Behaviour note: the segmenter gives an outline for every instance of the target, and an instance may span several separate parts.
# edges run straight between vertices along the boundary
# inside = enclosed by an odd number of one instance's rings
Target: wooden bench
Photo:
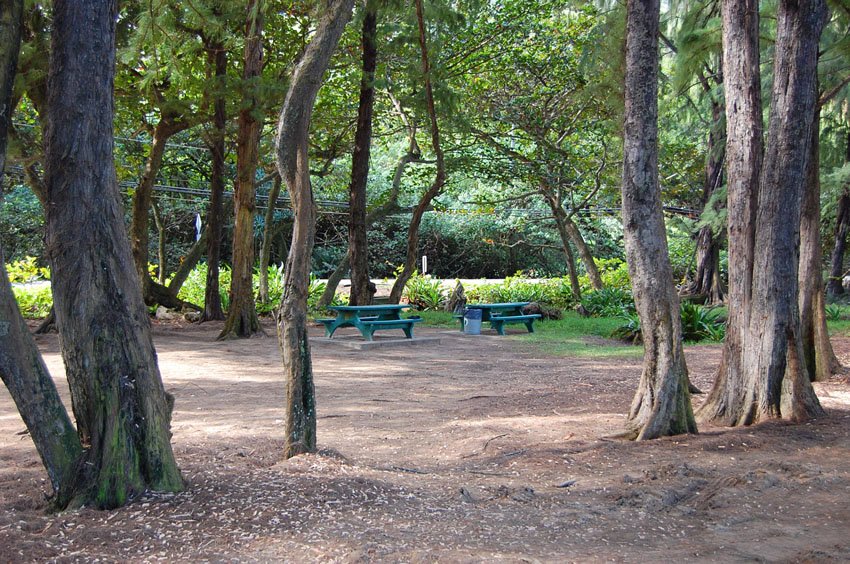
[[[489,320],[492,328],[496,330],[499,335],[504,335],[504,325],[510,323],[525,323],[529,333],[534,333],[533,324],[534,320],[540,318],[541,314],[531,314],[527,315],[522,315],[500,316],[492,315]]]
[[[422,321],[421,317],[411,317],[396,320],[360,319],[365,330],[363,333],[365,338],[371,342],[374,331],[381,329],[396,329],[400,328],[404,331],[406,338],[413,339],[413,327],[415,323]]]

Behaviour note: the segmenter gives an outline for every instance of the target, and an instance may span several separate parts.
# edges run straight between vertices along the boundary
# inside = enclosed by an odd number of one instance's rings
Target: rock
[[[194,323],[200,322],[201,318],[201,313],[196,311],[189,311],[184,314],[184,319],[189,322]]]
[[[162,306],[159,306],[156,311],[155,318],[162,321],[172,321],[180,318],[180,314],[172,311]]]

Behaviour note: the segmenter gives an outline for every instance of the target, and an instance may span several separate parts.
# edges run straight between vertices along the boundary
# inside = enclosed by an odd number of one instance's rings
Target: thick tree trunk
[[[718,396],[728,398],[722,411],[715,408],[721,404],[708,405],[710,418],[738,425],[745,425],[772,418],[783,418],[797,421],[820,415],[823,411],[812,388],[804,357],[798,300],[798,279],[801,206],[816,98],[815,84],[818,40],[826,18],[826,8],[822,0],[792,1],[780,1],[777,20],[777,37],[775,49],[774,79],[767,147],[758,188],[754,243],[755,252],[752,263],[752,282],[747,323],[738,326],[739,348],[726,351],[738,355],[739,374],[726,376],[726,385],[736,393],[730,397],[728,390],[721,390]],[[731,106],[741,99],[741,87],[756,88],[751,84],[740,83],[733,89],[727,74],[727,113],[731,140],[733,127],[739,140],[741,127],[753,128],[762,122],[760,116],[746,124],[736,122],[740,115],[733,115]],[[734,182],[732,176],[753,172],[729,167],[730,187]],[[757,27],[748,33],[748,42],[757,44]],[[728,223],[740,225],[741,216],[731,215]],[[757,24],[757,17],[753,11],[749,16]],[[730,164],[734,154],[729,150]]]
[[[284,457],[288,458],[303,453],[316,451],[316,409],[310,350],[307,328],[307,303],[316,214],[310,179],[308,160],[308,141],[310,120],[315,99],[332,54],[351,15],[354,0],[330,0],[314,35],[293,75],[279,119],[276,149],[278,169],[289,190],[294,216],[293,236],[284,276],[284,292],[278,314],[278,336],[283,359],[284,375],[286,383],[286,408]]]
[[[759,48],[758,39],[758,0],[747,0],[740,2],[725,0],[722,7],[723,33],[723,69],[727,123],[726,160],[727,164],[728,254],[729,273],[727,329],[722,359],[711,391],[697,412],[699,418],[729,425],[735,424],[742,397],[745,393],[741,359],[744,335],[749,322],[751,307],[752,278],[758,187],[763,157],[763,139]]]
[[[377,0],[367,0],[362,29],[362,71],[355,143],[352,158],[352,169],[349,190],[349,248],[348,255],[351,271],[350,305],[370,305],[375,292],[375,286],[371,282],[368,269],[368,250],[366,214],[367,200],[366,193],[369,167],[372,131],[372,122],[375,92],[374,83],[377,60],[377,22],[378,4]]]
[[[282,181],[279,175],[275,175],[273,186],[268,197],[266,213],[265,214],[259,264],[259,273],[260,271],[258,296],[260,302],[266,304],[270,302],[269,291],[268,272],[270,263],[272,240],[276,232],[273,225],[274,215],[274,210],[281,186]]]
[[[224,212],[223,204],[224,186],[226,109],[224,95],[221,91],[224,86],[219,82],[213,104],[214,109],[213,128],[210,141],[211,169],[210,201],[207,219],[207,224],[209,232],[207,244],[207,271],[204,308],[201,321],[221,320],[225,319],[222,307],[219,286],[219,272],[221,257],[221,242],[223,234]],[[215,42],[206,47],[214,68],[214,76],[217,81],[222,81],[226,75],[227,59],[225,47],[220,43]]]
[[[804,364],[812,381],[826,381],[841,368],[832,348],[826,323],[824,286],[823,282],[820,228],[820,189],[819,168],[820,108],[817,108],[814,117],[801,211],[799,283],[799,305]]]
[[[668,252],[658,180],[657,111],[659,0],[629,0],[627,7],[624,149],[622,198],[622,209],[627,260],[637,309],[641,322],[644,345],[644,368],[628,417],[629,435],[639,440],[677,434],[697,432],[688,389],[688,374],[683,351],[678,297],[675,290]]]
[[[406,284],[416,267],[419,233],[422,217],[434,198],[439,195],[446,181],[446,176],[444,156],[440,143],[440,136],[434,99],[428,50],[425,32],[424,12],[421,0],[415,0],[417,19],[419,31],[419,40],[426,101],[430,123],[432,147],[436,157],[436,174],[432,184],[414,208],[408,232],[408,242],[405,263],[391,290],[390,299],[391,303],[399,303]]]
[[[77,433],[17,305],[5,267],[3,252],[0,247],[0,338],[0,377],[7,388],[26,426],[44,465],[54,491],[66,490],[73,479],[77,461],[82,451]],[[21,37],[22,0],[13,0],[0,6],[0,182],[4,173],[7,136],[10,128],[12,109],[11,98]]]
[[[48,194],[46,243],[53,271],[53,290],[62,348],[80,440],[84,448],[74,485],[59,493],[59,506],[89,503],[98,508],[117,508],[147,490],[179,491],[183,484],[170,445],[171,404],[161,382],[147,316],[124,222],[113,158],[113,82],[117,4],[114,0],[56,0],[54,9],[48,95],[48,119],[45,133],[46,179]]]
[[[256,94],[254,90],[239,113],[239,129],[237,143],[237,179],[234,198],[235,216],[233,243],[233,266],[228,315],[219,339],[238,337],[245,338],[262,331],[256,311],[253,289],[255,193],[255,180],[262,123],[254,115],[259,106]],[[262,0],[249,0],[247,7],[248,15],[246,19],[243,80],[251,88],[257,88],[250,84],[262,75],[263,51],[262,38],[263,18],[262,14],[263,6]]]

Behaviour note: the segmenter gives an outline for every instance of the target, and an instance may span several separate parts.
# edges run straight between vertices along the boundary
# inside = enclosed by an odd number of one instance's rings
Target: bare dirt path
[[[157,324],[155,335],[165,386],[175,394],[174,447],[188,487],[178,495],[150,495],[125,508],[107,513],[84,509],[53,516],[46,512],[46,477],[7,392],[0,390],[0,561],[335,561],[446,562],[682,561],[850,561],[850,386],[842,378],[816,386],[829,417],[803,425],[771,424],[742,429],[703,428],[701,434],[637,444],[604,438],[620,431],[640,370],[639,361],[551,358],[510,337],[464,336],[456,331],[417,328],[417,335],[441,337],[441,345],[356,351],[317,338],[313,346],[319,413],[320,454],[280,462],[283,394],[274,326],[267,325],[270,338],[216,343],[218,325]],[[716,345],[687,348],[692,380],[707,390],[720,353]],[[66,397],[56,336],[38,337],[49,365]],[[850,339],[834,340],[842,361],[850,365]]]

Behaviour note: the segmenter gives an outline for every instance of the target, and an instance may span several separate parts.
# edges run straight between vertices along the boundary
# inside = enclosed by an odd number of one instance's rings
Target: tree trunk
[[[707,304],[719,304],[723,302],[724,295],[720,273],[720,241],[715,237],[711,227],[706,225],[701,228],[697,236],[696,245],[696,271],[693,279],[684,292],[686,294],[706,296]],[[722,185],[724,157],[725,152],[721,148],[724,142],[723,121],[723,109],[718,101],[712,100],[712,124],[708,140],[707,157],[702,199],[703,209],[711,203],[714,192]]]
[[[819,141],[820,135],[820,109],[817,108],[814,117],[802,204],[800,233],[799,304],[804,364],[812,381],[825,381],[840,369],[841,365],[835,355],[830,341],[826,321],[820,233],[820,181],[819,177],[820,163]]]
[[[376,289],[369,276],[366,214],[367,200],[366,193],[369,167],[372,131],[372,122],[375,92],[374,83],[377,58],[377,22],[378,4],[377,0],[367,0],[362,29],[362,69],[357,124],[355,135],[349,196],[349,248],[348,255],[351,271],[350,305],[370,305]]]
[[[738,325],[738,348],[725,350],[737,356],[738,374],[726,376],[727,390],[720,390],[716,397],[727,397],[722,410],[715,409],[722,404],[708,405],[710,418],[738,425],[745,425],[772,418],[803,420],[824,413],[811,386],[804,356],[798,299],[798,279],[801,206],[816,98],[815,85],[818,41],[827,13],[823,0],[791,1],[780,1],[778,13],[773,86],[767,148],[759,178],[756,214],[754,241],[751,288],[747,323]],[[727,110],[730,138],[734,129],[736,139],[741,139],[740,128],[757,130],[761,116],[746,123],[737,122],[741,114],[733,114],[734,104],[743,97],[741,88],[755,89],[754,83],[727,84]],[[757,11],[747,14],[756,27],[748,31],[747,42],[757,46]],[[740,174],[754,173],[729,166],[730,188]],[[732,214],[730,205],[730,250],[732,245],[731,225],[741,225],[741,216]],[[730,162],[739,156],[729,149]],[[752,73],[751,80],[758,82],[758,74]],[[728,8],[724,3],[724,25]]]
[[[270,299],[269,295],[268,274],[271,253],[272,241],[275,232],[273,224],[274,216],[274,210],[281,186],[282,181],[279,175],[275,175],[273,186],[268,197],[266,213],[265,213],[259,265],[259,301],[265,304],[269,303]]]
[[[602,280],[590,249],[576,224],[568,214],[564,213],[564,227],[571,241],[575,246],[589,279],[592,290],[601,290],[603,286]]]
[[[425,33],[425,26],[423,9],[421,0],[415,0],[417,19],[419,31],[419,40],[426,101],[430,123],[432,145],[436,158],[436,172],[434,182],[422,197],[413,211],[408,233],[408,242],[405,263],[391,290],[390,299],[391,303],[399,303],[406,284],[416,267],[419,233],[419,229],[423,215],[434,198],[439,195],[446,181],[446,176],[444,156],[440,143],[440,137],[434,100],[427,43]]]
[[[624,149],[622,197],[622,209],[627,259],[636,306],[641,322],[644,345],[644,369],[628,417],[629,435],[639,440],[656,438],[662,436],[697,432],[688,389],[688,374],[683,351],[678,297],[675,290],[667,246],[658,179],[658,162],[657,133],[659,0],[629,0],[627,7]]]
[[[582,297],[574,256],[570,245],[571,241],[571,237],[566,225],[569,220],[566,213],[557,199],[554,192],[547,186],[540,188],[544,198],[549,205],[560,237],[562,246],[564,253],[571,285],[571,291],[576,304],[580,306]]]
[[[207,51],[213,65],[217,88],[213,104],[214,109],[213,128],[210,141],[211,169],[210,201],[207,222],[209,232],[207,244],[207,271],[204,308],[201,321],[224,320],[219,287],[219,272],[221,256],[221,242],[223,234],[224,212],[223,205],[224,185],[226,112],[223,81],[226,75],[227,59],[226,50],[221,43],[216,42],[208,44]]]
[[[153,283],[148,272],[149,254],[149,214],[152,206],[154,185],[161,166],[168,139],[174,135],[189,128],[191,123],[164,112],[153,131],[151,147],[142,176],[132,198],[132,215],[130,229],[130,238],[135,267],[142,284],[142,293],[147,304],[154,305],[161,303],[155,297],[163,293],[150,289]],[[162,303],[167,307],[172,307],[171,303]]]
[[[726,154],[727,168],[728,252],[729,275],[727,328],[722,359],[711,391],[697,412],[699,418],[729,425],[735,424],[741,400],[745,392],[741,360],[744,334],[749,323],[752,294],[752,278],[758,186],[763,157],[762,106],[761,105],[758,0],[739,2],[725,0],[722,6],[723,34],[723,69],[727,126]]]
[[[289,190],[294,216],[293,236],[284,276],[284,291],[278,314],[278,336],[283,359],[284,375],[286,383],[286,408],[284,457],[288,458],[303,453],[316,451],[316,411],[310,349],[307,328],[307,301],[316,216],[308,163],[308,141],[310,120],[315,99],[331,57],[346,24],[351,16],[354,0],[330,0],[313,37],[294,72],[279,119],[276,149],[278,169]]]
[[[158,206],[155,201],[151,201],[151,209],[157,233],[157,250],[158,272],[157,282],[161,285],[165,287],[167,275],[166,233],[166,228]]]
[[[415,140],[415,130],[411,129],[409,150],[399,160],[396,164],[392,186],[386,202],[379,208],[367,214],[366,222],[367,228],[382,220],[389,215],[399,210],[398,202],[403,174],[407,165],[417,160],[421,155]],[[326,286],[318,302],[319,307],[330,305],[336,293],[336,289],[343,278],[349,267],[349,256],[346,252],[328,279]]]
[[[828,296],[835,297],[844,294],[843,282],[844,264],[844,255],[848,232],[850,228],[850,191],[846,187],[839,198],[837,214],[834,245],[831,257],[831,266],[827,289]],[[850,163],[850,133],[848,133],[845,163]]]
[[[237,179],[234,198],[235,216],[233,243],[233,266],[228,315],[223,329],[217,339],[237,337],[245,338],[262,331],[256,311],[253,289],[255,194],[255,180],[262,123],[254,115],[259,109],[255,83],[262,73],[263,53],[262,37],[263,15],[263,0],[249,0],[247,7],[248,14],[245,26],[245,38],[243,80],[251,92],[239,115],[239,129],[237,143]]]
[[[205,227],[201,233],[199,238],[192,246],[175,272],[167,288],[168,292],[174,295],[177,295],[191,272],[195,267],[203,254],[207,244],[209,230]],[[192,308],[201,311],[200,308],[194,307]]]
[[[113,83],[117,3],[113,0],[56,0],[54,7],[48,95],[48,116],[45,138],[46,183],[48,194],[46,244],[53,271],[53,290],[62,349],[80,439],[84,449],[74,485],[59,494],[59,507],[89,503],[98,508],[116,508],[146,491],[179,491],[183,484],[170,445],[171,404],[162,384],[150,332],[150,327],[128,238],[113,160]]]
[[[50,480],[54,492],[65,489],[73,478],[74,470],[82,449],[77,433],[17,305],[5,267],[3,252],[0,247],[0,338],[0,377],[11,395],[35,445]],[[0,6],[0,181],[4,174],[7,138],[13,110],[11,100],[21,37],[22,0],[13,0]]]

